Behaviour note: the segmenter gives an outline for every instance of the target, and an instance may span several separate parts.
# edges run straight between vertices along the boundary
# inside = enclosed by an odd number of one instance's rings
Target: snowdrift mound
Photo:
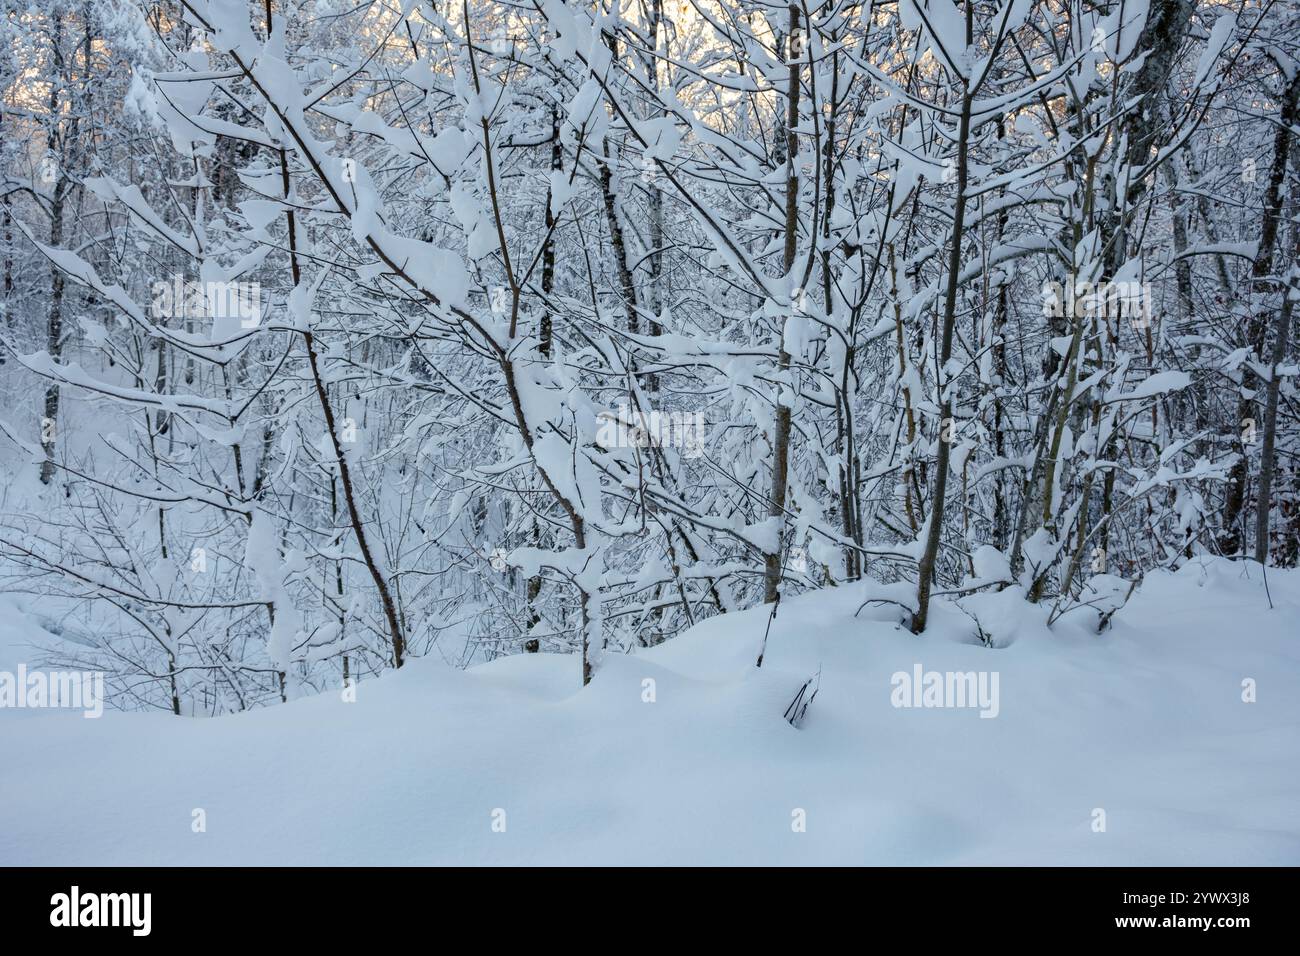
[[[981,597],[976,615],[994,646],[981,644],[970,614],[941,601],[926,635],[914,637],[894,621],[897,609],[863,604],[863,590],[843,587],[785,601],[773,626],[762,670],[752,664],[768,615],[762,608],[707,621],[673,641],[632,656],[608,655],[591,686],[580,690],[579,662],[563,655],[526,655],[456,672],[426,659],[358,687],[355,703],[330,694],[232,717],[201,719],[110,712],[96,721],[71,712],[0,710],[0,864],[762,864],[1300,864],[1300,644],[1300,572],[1269,571],[1270,609],[1258,566],[1201,560],[1175,573],[1153,573],[1100,636],[1094,613],[1067,615],[1048,630],[1043,611],[1001,594]],[[820,692],[799,729],[782,717],[799,686],[820,668]]]

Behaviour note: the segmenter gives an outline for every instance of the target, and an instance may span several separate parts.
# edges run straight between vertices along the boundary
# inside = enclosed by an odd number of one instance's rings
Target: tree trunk
[[[1282,215],[1283,193],[1294,125],[1300,112],[1300,72],[1289,83],[1284,95],[1275,135],[1273,161],[1265,197],[1260,241],[1251,273],[1250,300],[1265,300],[1277,285],[1273,265],[1275,244]],[[1235,426],[1239,458],[1231,471],[1224,506],[1219,544],[1222,554],[1231,555],[1241,552],[1246,544],[1239,522],[1246,505],[1246,488],[1248,473],[1248,453],[1243,434],[1245,421],[1254,418],[1254,401],[1255,377],[1247,363],[1242,366],[1241,392],[1238,403],[1238,420]],[[1252,312],[1247,323],[1246,344],[1254,355],[1262,357],[1267,329],[1264,312]],[[1261,499],[1261,507],[1267,508],[1267,502]]]
[[[932,586],[941,538],[951,447],[951,442],[945,439],[946,424],[952,414],[952,403],[948,391],[948,363],[951,357],[965,218],[969,136],[972,107],[972,98],[968,80],[964,80],[957,138],[956,187],[942,323],[941,339],[936,380],[940,402],[939,425],[940,433],[935,465],[935,484],[926,532],[925,546],[918,568],[917,610],[912,622],[912,631],[917,634],[925,630]],[[971,28],[970,4],[966,7],[968,41]]]
[[[783,330],[778,361],[779,367],[774,426],[772,479],[768,517],[776,519],[778,531],[773,550],[765,555],[764,582],[764,603],[773,603],[778,599],[782,575],[785,503],[787,497],[792,391],[790,384],[791,357],[786,349]],[[792,4],[789,8],[789,56],[786,137],[785,240],[783,260],[784,273],[788,277],[796,257],[798,232],[798,151],[797,130],[799,119],[800,67],[798,55],[801,51],[800,8]]]

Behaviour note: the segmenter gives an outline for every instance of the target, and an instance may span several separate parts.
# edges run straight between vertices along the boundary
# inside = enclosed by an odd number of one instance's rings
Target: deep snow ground
[[[359,687],[355,704],[327,695],[218,720],[112,713],[91,721],[74,712],[0,710],[0,864],[692,864],[696,863],[983,864],[1300,864],[1300,572],[1268,572],[1274,609],[1269,611],[1258,566],[1204,560],[1173,574],[1153,573],[1102,636],[1092,633],[1093,613],[1077,611],[1046,631],[1038,614],[1009,592],[982,600],[981,615],[999,649],[972,644],[972,621],[949,604],[938,607],[931,631],[918,639],[894,624],[891,610],[875,605],[854,616],[863,595],[856,587],[807,595],[782,605],[761,672],[751,666],[767,615],[762,609],[715,619],[652,651],[607,658],[591,687],[580,691],[577,660],[556,655],[517,656],[461,672],[424,660]],[[907,709],[891,706],[891,674],[924,670],[999,672],[999,714],[984,720],[975,709]],[[781,717],[802,679],[821,666],[821,689],[801,729]],[[6,610],[0,633],[0,669],[14,666],[22,621]],[[1245,678],[1257,681],[1257,702],[1241,700]],[[206,811],[206,833],[190,829],[195,808]],[[1094,832],[1095,809],[1105,810],[1106,832]],[[645,679],[654,679],[655,702],[643,702]],[[791,827],[802,809],[807,832]]]

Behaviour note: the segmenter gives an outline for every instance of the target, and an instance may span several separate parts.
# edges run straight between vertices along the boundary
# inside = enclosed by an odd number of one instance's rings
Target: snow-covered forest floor
[[[0,862],[8,864],[580,864],[1300,864],[1300,641],[1300,572],[1269,568],[1267,593],[1258,565],[1206,559],[1173,573],[1153,572],[1104,633],[1095,634],[1096,613],[1081,609],[1046,630],[1040,612],[1012,589],[988,599],[977,614],[994,648],[977,644],[971,619],[943,601],[925,635],[913,636],[881,605],[861,610],[861,585],[824,590],[782,603],[761,671],[753,663],[767,617],[764,608],[712,618],[665,645],[629,655],[609,655],[591,684],[582,690],[577,655],[519,655],[461,671],[424,659],[358,686],[355,703],[329,693],[243,714],[204,719],[111,711],[94,721],[66,711],[0,710]],[[893,674],[923,671],[998,672],[997,716],[983,719],[978,708],[895,708]],[[5,610],[2,668],[26,657],[33,628],[21,612]],[[781,715],[805,677],[821,669],[820,691],[798,729]],[[204,811],[206,832],[194,832],[195,809]]]

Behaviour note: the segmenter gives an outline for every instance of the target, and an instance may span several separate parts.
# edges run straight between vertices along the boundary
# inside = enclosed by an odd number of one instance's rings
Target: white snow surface
[[[608,654],[591,686],[581,690],[577,658],[549,654],[516,656],[459,672],[426,659],[359,686],[355,704],[334,693],[235,716],[208,719],[111,712],[94,721],[70,711],[0,709],[0,864],[90,865],[205,864],[1300,864],[1300,572],[1269,570],[1270,610],[1258,565],[1200,559],[1175,573],[1153,572],[1100,636],[1092,610],[1075,611],[1047,630],[1046,615],[1009,590],[978,601],[978,619],[997,647],[978,645],[972,619],[947,602],[936,602],[929,632],[917,638],[895,624],[896,609],[872,604],[855,617],[863,590],[844,586],[783,601],[760,671],[752,663],[768,615],[763,608],[712,619],[664,645],[632,655]],[[890,676],[919,664],[927,671],[997,671],[999,716],[983,720],[976,709],[894,708]],[[21,662],[36,626],[7,607],[0,619],[0,670]],[[798,730],[781,718],[800,683],[821,668],[820,691]],[[1257,702],[1242,702],[1242,681],[1256,680]],[[191,832],[195,808],[206,812],[206,833]],[[1096,808],[1106,811],[1106,832],[1093,831]],[[643,702],[644,680],[654,679],[655,702]]]

